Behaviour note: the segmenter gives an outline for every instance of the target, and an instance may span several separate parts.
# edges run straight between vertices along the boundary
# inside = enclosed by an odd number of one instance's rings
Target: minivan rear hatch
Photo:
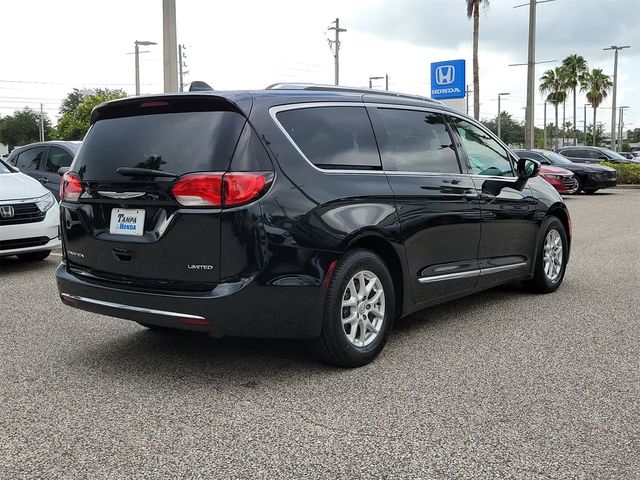
[[[227,172],[236,147],[247,120],[236,104],[224,98],[210,95],[184,95],[129,99],[108,104],[95,110],[92,115],[92,125],[63,183],[66,197],[62,202],[62,224],[68,269],[73,273],[98,281],[124,285],[130,288],[195,291],[210,291],[219,279],[220,251],[220,206],[189,203],[189,196],[182,204],[177,201],[174,188],[180,177],[197,172]]]

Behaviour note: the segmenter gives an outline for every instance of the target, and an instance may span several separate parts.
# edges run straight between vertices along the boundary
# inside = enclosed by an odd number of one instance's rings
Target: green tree
[[[29,108],[30,107],[26,107],[21,110],[15,111],[13,115],[5,116],[0,122],[0,142],[6,145],[11,149],[17,146],[24,145],[39,141],[40,137],[40,114]],[[45,140],[51,138],[52,134],[52,128],[51,123],[46,113],[44,116],[44,126]]]
[[[94,95],[84,96],[82,99],[73,109],[66,112],[60,117],[57,127],[57,134],[59,139],[66,140],[82,140],[86,133],[90,125],[90,116],[93,109],[100,104],[115,99],[127,97],[126,92],[120,89],[96,89]],[[74,91],[66,97],[75,99]],[[69,101],[69,105],[72,106],[73,101]]]
[[[554,69],[547,70],[540,79],[540,85],[539,89],[542,94],[547,94],[546,100],[554,105],[555,113],[555,146],[558,147],[558,106],[565,101],[567,95],[564,71],[561,67],[557,67]]]
[[[593,146],[603,146],[604,142],[604,126],[602,123],[598,123],[596,129],[595,135],[595,139],[593,142]],[[593,126],[589,125],[587,129],[587,134],[585,138],[585,145],[587,144],[586,140],[590,135],[593,139]]]
[[[69,113],[75,110],[83,100],[85,96],[79,89],[75,88],[70,92],[69,92],[62,102],[59,111],[60,115],[65,115],[63,114]]]
[[[479,32],[479,15],[481,6],[487,9],[489,5],[489,0],[465,0],[467,8],[467,16],[469,19],[473,18],[473,79],[474,89],[473,93],[474,103],[474,118],[479,121],[480,113],[480,104],[479,69],[478,54]]]
[[[565,83],[567,88],[572,92],[573,102],[573,126],[577,125],[576,98],[577,87],[582,83],[584,76],[588,71],[588,65],[584,57],[576,54],[573,54],[568,56],[563,60],[562,65],[564,72]],[[577,144],[577,139],[574,132],[574,144]]]
[[[591,103],[593,110],[593,125],[597,124],[596,119],[597,109],[608,95],[609,90],[612,88],[613,84],[609,76],[603,73],[602,69],[595,69],[583,75],[583,80],[581,86],[581,91],[586,92],[587,100]],[[596,145],[597,129],[596,130],[596,134],[592,134],[594,147]]]
[[[524,124],[513,120],[512,115],[504,111],[500,113],[501,131],[501,137],[504,142],[509,145],[517,145],[519,146],[524,144],[525,132]],[[494,133],[497,135],[497,117],[492,119],[481,122]]]

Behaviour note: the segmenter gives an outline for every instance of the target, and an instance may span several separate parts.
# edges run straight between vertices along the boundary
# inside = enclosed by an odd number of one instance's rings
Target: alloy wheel
[[[342,297],[341,310],[341,320],[344,333],[350,343],[357,347],[365,347],[372,343],[378,336],[383,324],[385,315],[385,293],[380,279],[370,271],[364,270],[356,273],[348,282]]]
[[[558,280],[563,266],[563,248],[562,239],[557,230],[553,229],[547,233],[545,240],[543,252],[543,265],[545,274],[548,280],[554,282]]]

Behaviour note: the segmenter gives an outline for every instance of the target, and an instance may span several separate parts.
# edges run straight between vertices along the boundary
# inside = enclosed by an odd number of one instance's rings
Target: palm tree
[[[593,110],[593,145],[596,146],[596,110],[607,96],[610,89],[612,88],[613,84],[610,77],[603,73],[602,69],[593,69],[592,71],[584,74],[581,83],[581,91],[586,92],[587,100],[591,103]]]
[[[558,149],[558,106],[565,101],[567,96],[565,78],[563,69],[560,67],[556,67],[555,69],[546,71],[540,79],[541,83],[539,89],[542,94],[547,94],[546,101],[553,103],[555,110],[555,145]]]
[[[479,16],[481,4],[485,9],[488,8],[489,0],[466,0],[467,10],[467,16],[470,20],[473,16],[473,61],[474,103],[474,118],[479,121],[480,114],[479,75],[478,52],[479,28]]]
[[[576,128],[577,123],[576,110],[576,94],[577,88],[581,82],[582,77],[588,72],[588,66],[586,60],[581,55],[573,54],[565,58],[562,63],[562,67],[565,73],[565,80],[567,88],[572,91],[573,97],[573,116],[574,138],[574,145],[577,145]],[[586,125],[584,127],[586,131]]]

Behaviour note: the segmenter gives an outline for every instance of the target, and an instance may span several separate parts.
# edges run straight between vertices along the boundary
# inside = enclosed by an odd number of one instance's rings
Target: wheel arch
[[[405,272],[404,259],[390,241],[374,233],[370,232],[352,239],[347,245],[344,252],[359,248],[368,250],[379,255],[389,269],[394,285],[394,293],[396,302],[396,318],[400,317],[405,308],[405,292],[408,291],[404,283],[406,277]]]

